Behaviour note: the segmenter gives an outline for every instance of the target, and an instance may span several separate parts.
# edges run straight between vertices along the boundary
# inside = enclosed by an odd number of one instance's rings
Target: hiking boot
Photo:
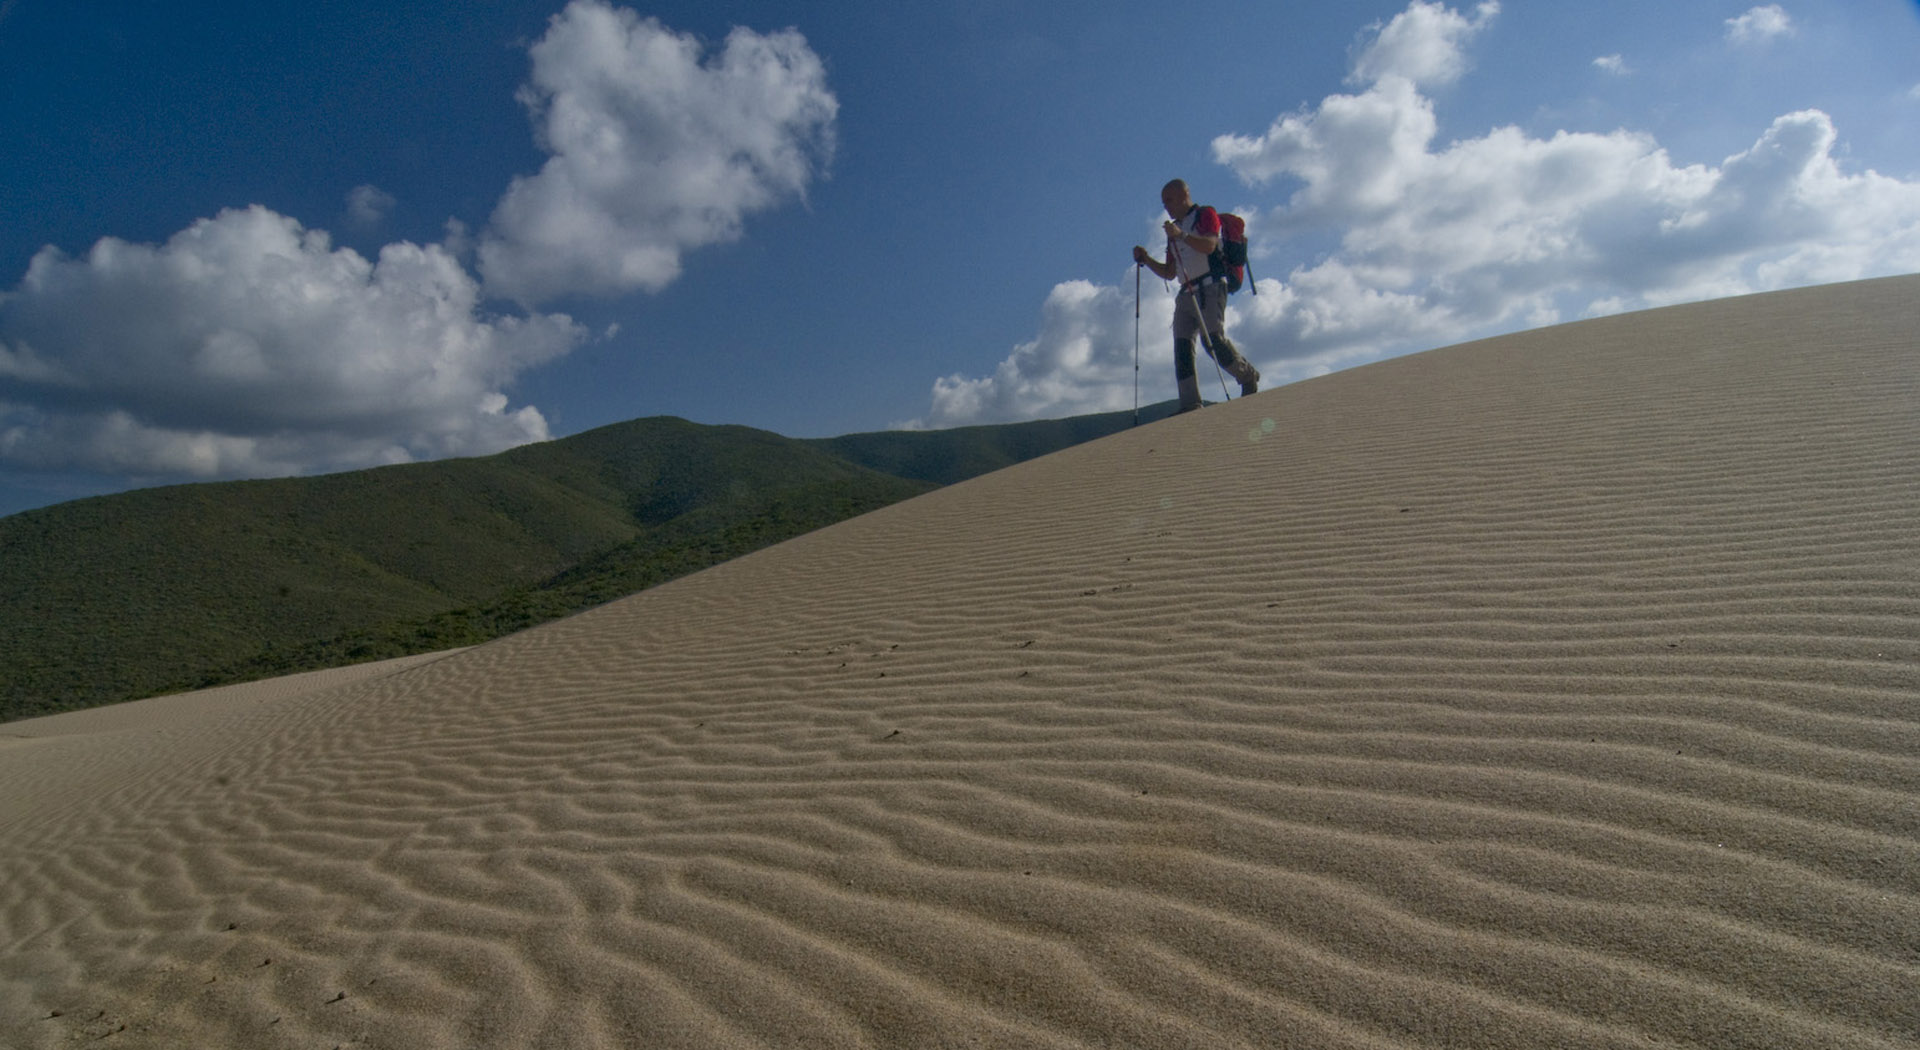
[[[1228,371],[1240,382],[1241,394],[1244,398],[1257,392],[1260,375],[1251,363],[1243,358],[1236,362],[1236,366]]]

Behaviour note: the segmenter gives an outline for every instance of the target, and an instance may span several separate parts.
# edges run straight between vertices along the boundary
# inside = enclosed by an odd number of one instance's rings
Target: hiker
[[[1209,260],[1221,247],[1221,223],[1214,208],[1194,205],[1186,182],[1177,178],[1164,186],[1160,197],[1171,220],[1163,224],[1169,242],[1165,260],[1154,259],[1142,245],[1133,247],[1134,262],[1149,269],[1163,280],[1180,282],[1173,319],[1175,369],[1181,413],[1199,408],[1203,403],[1195,368],[1194,338],[1198,335],[1211,357],[1240,383],[1243,397],[1256,392],[1260,374],[1237,350],[1225,334],[1225,311],[1228,295],[1226,277]]]

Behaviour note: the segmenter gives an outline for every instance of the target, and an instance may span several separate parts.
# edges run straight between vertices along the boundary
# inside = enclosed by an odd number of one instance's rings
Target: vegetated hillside
[[[705,427],[675,419],[648,419],[487,457],[391,467],[317,477],[176,486],[76,501],[0,519],[0,717],[7,719],[430,648],[443,637],[430,633],[417,644],[393,642],[459,610],[520,609],[507,630],[606,600],[619,581],[656,582],[932,487],[873,472],[791,439],[742,427]],[[444,644],[479,642],[504,631],[466,630]],[[499,616],[468,615],[474,625]]]
[[[1049,420],[956,428],[933,431],[884,431],[813,440],[811,444],[848,460],[893,475],[945,485],[1125,430],[1134,425],[1135,413],[1129,410]],[[1138,421],[1142,425],[1172,416],[1178,403],[1171,400],[1139,408]]]
[[[470,644],[563,616],[948,483],[1123,429],[1133,420],[1124,412],[1068,420],[802,441],[739,426],[713,427],[670,418],[636,420],[487,457],[398,466],[316,477],[174,486],[87,499],[0,518],[0,721],[170,692]],[[1168,414],[1162,405],[1141,411],[1142,422]]]

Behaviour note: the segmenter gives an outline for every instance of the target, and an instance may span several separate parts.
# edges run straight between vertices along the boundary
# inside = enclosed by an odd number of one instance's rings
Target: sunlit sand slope
[[[1585,322],[1389,361],[1213,407],[934,492],[533,632],[359,680],[58,730],[20,722],[0,751],[0,1046],[371,1047],[1920,1048],[1920,277],[1748,297]]]

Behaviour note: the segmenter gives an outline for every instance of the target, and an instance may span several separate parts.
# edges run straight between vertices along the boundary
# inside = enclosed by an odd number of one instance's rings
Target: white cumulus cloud
[[[1795,30],[1791,19],[1787,12],[1777,3],[1752,8],[1741,15],[1725,20],[1727,39],[1736,44],[1754,44],[1793,34]]]
[[[698,41],[600,0],[573,0],[531,49],[531,75],[519,94],[551,159],[537,175],[513,180],[479,234],[450,218],[444,245],[388,244],[372,259],[332,244],[329,234],[259,206],[221,211],[155,246],[105,237],[79,258],[49,247],[36,254],[17,288],[0,292],[0,468],[103,473],[140,481],[286,475],[497,451],[550,436],[545,418],[533,405],[512,406],[506,390],[522,372],[568,353],[590,336],[564,314],[503,315],[482,309],[488,297],[530,304],[566,295],[658,290],[677,276],[683,251],[739,237],[744,216],[802,196],[830,159],[837,102],[825,86],[823,65],[797,32],[734,31],[710,59]],[[398,202],[370,182],[347,193],[345,219],[362,231],[379,226]],[[478,277],[460,261],[478,257]]]
[[[363,184],[350,191],[347,197],[348,218],[357,226],[368,227],[378,226],[397,204],[396,197],[372,184]]]
[[[37,469],[85,470],[143,477],[224,477],[292,474],[314,469],[344,469],[450,455],[488,453],[549,436],[543,416],[529,405],[512,410],[502,388],[521,371],[569,351],[585,334],[566,316],[490,317],[480,314],[477,282],[440,246],[391,243],[373,260],[331,245],[328,235],[257,205],[198,221],[159,246],[104,238],[80,258],[49,247],[36,254],[18,288],[0,296],[0,464]]]
[[[1054,287],[1043,305],[1041,331],[1035,340],[1019,345],[991,376],[976,378],[955,374],[936,380],[929,416],[910,425],[936,428],[969,424],[994,423],[1117,410],[1131,406],[1135,316],[1133,290],[1069,280]],[[1164,335],[1171,322],[1171,303],[1155,280],[1153,294],[1142,298],[1142,363],[1165,358]]]
[[[1354,59],[1350,82],[1365,84],[1377,83],[1389,77],[1402,77],[1422,87],[1442,86],[1458,80],[1469,68],[1465,45],[1488,26],[1500,10],[1497,2],[1481,2],[1471,19],[1439,3],[1417,0],[1383,26],[1372,27],[1372,34]]]
[[[1612,54],[1594,58],[1592,63],[1595,67],[1612,74],[1622,76],[1628,75],[1631,71],[1621,54]]]
[[[1677,164],[1651,135],[1626,129],[1603,134],[1561,131],[1542,137],[1504,126],[1477,138],[1438,143],[1434,101],[1419,89],[1465,61],[1452,56],[1492,13],[1483,6],[1477,21],[1416,1],[1355,56],[1355,78],[1369,87],[1281,116],[1261,135],[1220,135],[1213,157],[1258,199],[1243,207],[1260,274],[1259,295],[1235,295],[1228,328],[1238,347],[1266,373],[1266,386],[1401,351],[1437,346],[1483,334],[1668,303],[1920,270],[1920,181],[1843,169],[1834,156],[1839,134],[1828,114],[1812,109],[1782,115],[1759,132],[1752,146],[1716,164]],[[1130,377],[1110,365],[1132,346],[1106,317],[1061,308],[1062,284],[1047,301],[1040,339],[1019,347],[988,377],[949,376],[935,384],[933,418],[944,425],[1004,418],[1034,418],[1131,400]],[[1145,331],[1143,399],[1159,400],[1172,392],[1165,314]],[[1294,239],[1337,242],[1337,248],[1277,277],[1279,253]],[[1073,283],[1072,302],[1114,302],[1121,290]]]
[[[600,0],[575,0],[551,20],[547,34],[531,47],[533,74],[518,96],[533,118],[538,142],[552,156],[537,174],[513,179],[479,241],[479,265],[488,293],[527,304],[563,297],[660,290],[678,277],[683,251],[739,238],[745,216],[800,197],[831,160],[838,102],[826,85],[824,65],[797,31],[763,34],[737,27],[711,56],[698,40]]]

